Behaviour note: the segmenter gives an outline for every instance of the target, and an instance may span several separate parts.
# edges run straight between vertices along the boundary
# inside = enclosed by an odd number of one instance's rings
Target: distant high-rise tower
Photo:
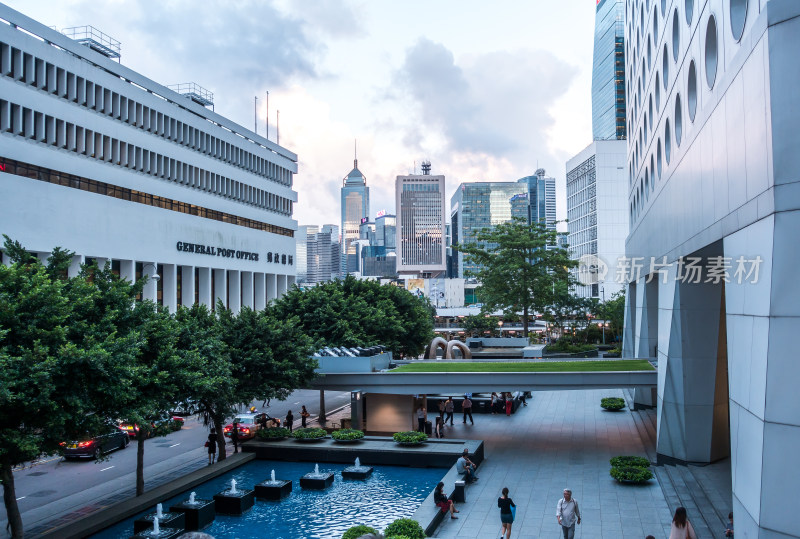
[[[337,276],[339,271],[339,254],[338,227],[334,225],[325,225],[321,227],[311,226],[307,227],[307,275],[306,282],[313,283],[326,282]]]
[[[546,171],[543,169],[537,169],[534,175],[525,177],[518,180],[518,183],[523,183],[528,185],[528,213],[527,217],[529,222],[538,222],[546,224],[547,228],[556,229],[556,193],[555,178],[546,176]]]
[[[626,111],[624,37],[625,8],[623,0],[598,0],[596,6],[592,83],[592,120],[593,136],[595,140],[626,139]]]
[[[430,162],[423,162],[423,175],[396,176],[396,210],[398,242],[397,249],[398,254],[397,267],[398,273],[415,274],[425,277],[436,277],[446,271],[445,234],[445,177],[441,175],[430,175]]]
[[[357,157],[354,161],[354,168],[343,180],[343,185],[341,189],[341,241],[342,251],[341,270],[342,276],[355,271],[358,265],[355,247],[350,244],[359,239],[361,220],[369,217],[369,189],[366,185],[366,178],[358,168]]]

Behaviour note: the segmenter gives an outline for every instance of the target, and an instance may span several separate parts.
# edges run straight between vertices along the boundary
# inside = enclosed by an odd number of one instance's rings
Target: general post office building
[[[160,279],[149,279],[143,294],[174,311],[178,305],[215,304],[218,299],[235,311],[245,306],[261,309],[295,282],[295,237],[293,174],[297,172],[297,155],[211,111],[213,95],[192,83],[169,89],[113,61],[119,57],[119,43],[89,26],[57,32],[0,3],[0,230],[44,259],[56,245],[76,253],[70,271],[76,274],[84,261],[108,264],[126,279],[158,274]]]

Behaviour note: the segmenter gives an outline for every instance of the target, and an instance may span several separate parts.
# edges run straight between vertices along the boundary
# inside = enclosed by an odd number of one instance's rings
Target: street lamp
[[[607,344],[606,343],[605,337],[606,315],[606,308],[604,294],[604,289],[603,282],[601,282],[600,291],[601,291],[603,308],[603,314],[602,333],[603,345]]]
[[[502,337],[502,331],[503,321],[502,319],[498,321],[498,324],[500,337]]]
[[[149,266],[153,268],[153,274],[150,276],[154,282],[156,282],[160,281],[161,276],[157,273],[157,269],[156,266],[152,263],[144,263],[142,269],[142,273],[146,273],[144,269]]]

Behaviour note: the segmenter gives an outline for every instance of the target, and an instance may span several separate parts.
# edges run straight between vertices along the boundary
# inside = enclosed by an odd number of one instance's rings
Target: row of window
[[[242,169],[283,185],[292,186],[292,172],[252,153],[145,105],[5,43],[0,42],[0,74],[120,121]]]
[[[293,204],[291,200],[209,171],[100,133],[4,100],[0,100],[0,132],[7,132],[83,155],[174,182],[287,216],[292,216]]]
[[[99,194],[146,205],[187,214],[290,237],[294,237],[294,232],[290,229],[230,214],[159,196],[69,174],[13,160],[0,157],[0,172],[16,175],[63,186]]]

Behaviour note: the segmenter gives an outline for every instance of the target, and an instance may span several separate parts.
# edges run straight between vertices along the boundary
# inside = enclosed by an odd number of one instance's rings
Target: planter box
[[[217,513],[228,515],[240,515],[253,507],[254,503],[254,490],[242,490],[238,491],[235,495],[228,494],[224,491],[214,495],[215,509]]]
[[[160,529],[167,529],[185,530],[185,514],[181,512],[175,511],[176,512],[163,513],[163,518],[159,520]],[[138,534],[144,531],[152,530],[153,526],[153,521],[156,513],[154,512],[134,521],[134,533]]]
[[[192,505],[188,504],[188,500],[170,507],[170,512],[179,512],[184,513],[185,519],[185,529],[188,531],[196,531],[201,530],[212,523],[216,517],[215,504],[213,500],[198,500],[196,504]]]
[[[275,501],[279,500],[289,495],[292,491],[292,482],[287,480],[277,480],[277,484],[270,484],[270,480],[267,480],[254,486],[255,497]]]
[[[300,478],[300,484],[303,489],[322,490],[331,486],[334,480],[334,474],[329,472],[329,473],[320,474],[321,477],[317,477],[312,474],[307,474]]]
[[[363,466],[359,467],[351,466],[346,468],[342,472],[342,477],[348,479],[354,479],[361,480],[365,479],[370,476],[373,472],[373,467],[369,466]]]

